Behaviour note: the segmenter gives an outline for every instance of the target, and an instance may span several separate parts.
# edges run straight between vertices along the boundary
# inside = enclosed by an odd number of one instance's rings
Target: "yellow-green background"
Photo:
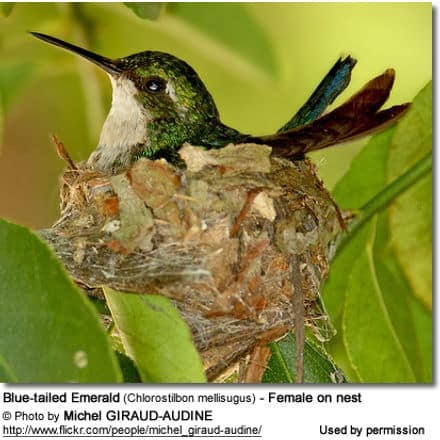
[[[159,50],[169,52],[184,59],[196,69],[215,98],[224,122],[245,132],[256,134],[272,133],[291,117],[339,56],[350,54],[358,59],[350,87],[335,103],[340,103],[372,77],[393,66],[398,72],[389,105],[410,101],[431,77],[432,3],[296,3],[182,4],[167,5],[157,21],[142,20],[121,3],[86,3],[82,4],[50,3],[17,3],[9,16],[0,16],[0,76],[2,145],[0,151],[0,215],[35,228],[47,226],[56,219],[58,211],[58,177],[63,167],[49,140],[50,133],[56,133],[76,160],[85,159],[96,144],[101,126],[110,103],[111,89],[108,78],[95,67],[68,53],[30,37],[26,32],[31,30],[50,34],[89,48],[110,57],[119,57],[143,50]],[[321,174],[330,189],[346,170],[352,157],[364,142],[360,141],[314,155]]]

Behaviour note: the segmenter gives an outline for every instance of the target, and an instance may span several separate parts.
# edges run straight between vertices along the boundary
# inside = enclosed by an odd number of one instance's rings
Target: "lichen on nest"
[[[52,228],[40,232],[51,245],[75,280],[89,287],[109,286],[117,290],[142,294],[160,294],[172,299],[190,328],[194,342],[202,357],[208,378],[214,378],[258,345],[278,338],[294,327],[295,313],[292,299],[295,295],[294,286],[302,291],[305,324],[322,340],[329,336],[318,292],[328,272],[328,260],[334,240],[341,229],[339,211],[317,176],[314,167],[308,159],[293,161],[270,157],[271,147],[252,144],[244,144],[206,151],[186,144],[179,152],[186,165],[185,170],[173,167],[164,160],[139,159],[130,169],[120,175],[108,176],[89,170],[83,165],[68,168],[62,177],[61,194],[61,216]]]

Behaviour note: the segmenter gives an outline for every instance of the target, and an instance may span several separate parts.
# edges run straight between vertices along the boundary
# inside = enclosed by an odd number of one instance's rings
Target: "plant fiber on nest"
[[[242,144],[209,151],[186,145],[179,151],[187,170],[173,167],[164,160],[139,159],[130,169],[119,175],[107,176],[88,169],[82,164],[67,169],[62,177],[61,194],[61,216],[51,229],[40,231],[43,238],[49,242],[75,280],[89,287],[109,286],[119,291],[163,295],[173,301],[189,327],[195,344],[203,360],[207,377],[213,379],[260,344],[275,340],[294,328],[295,316],[293,301],[296,286],[302,290],[305,324],[310,327],[318,338],[326,339],[330,334],[319,296],[319,289],[328,272],[328,261],[335,238],[341,229],[338,209],[316,175],[314,167],[309,160],[292,161],[270,157],[271,147],[252,144]]]

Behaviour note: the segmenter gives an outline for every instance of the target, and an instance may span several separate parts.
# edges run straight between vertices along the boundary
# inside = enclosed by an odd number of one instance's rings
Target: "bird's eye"
[[[145,84],[147,89],[151,92],[156,93],[160,92],[164,90],[165,90],[166,85],[165,81],[160,78],[152,78],[148,80],[147,80]]]

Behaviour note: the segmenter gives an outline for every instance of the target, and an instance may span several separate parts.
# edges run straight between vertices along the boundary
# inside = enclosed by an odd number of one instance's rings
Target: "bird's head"
[[[111,59],[50,36],[32,32],[34,36],[44,41],[75,53],[97,65],[109,74],[113,88],[112,106],[102,131],[98,147],[89,159],[96,168],[105,171],[114,171],[124,167],[136,157],[142,156],[151,157],[167,157],[172,159],[183,142],[197,142],[209,128],[219,122],[218,111],[212,97],[193,68],[181,59],[166,53],[154,51],[145,51],[121,58]]]

